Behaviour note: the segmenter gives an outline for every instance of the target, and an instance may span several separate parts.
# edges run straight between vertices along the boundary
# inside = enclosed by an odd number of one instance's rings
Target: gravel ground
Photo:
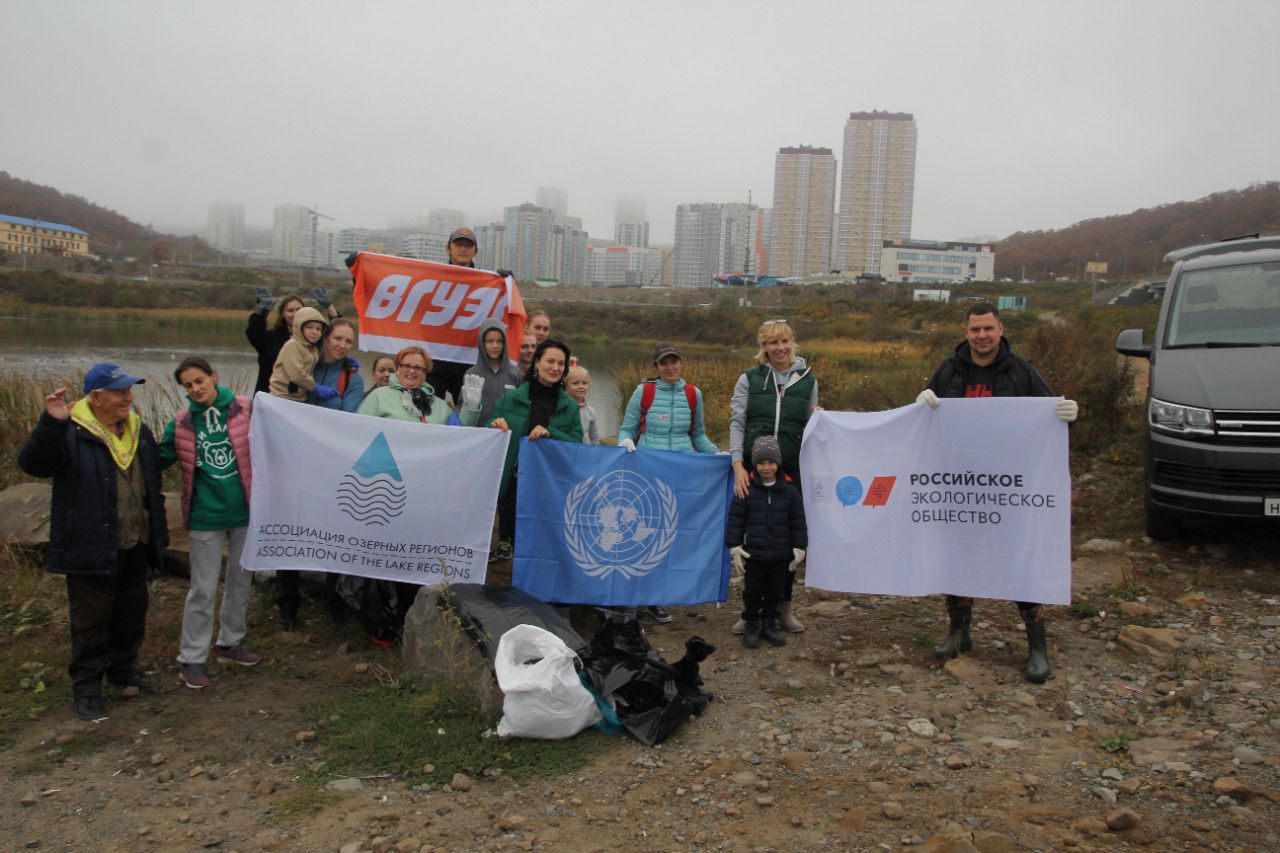
[[[143,650],[165,686],[157,696],[113,699],[111,720],[94,727],[59,709],[22,725],[15,743],[1,754],[0,839],[8,849],[109,850],[553,850],[734,851],[915,848],[925,850],[1280,850],[1280,572],[1245,531],[1219,544],[1195,547],[1095,540],[1078,545],[1073,575],[1075,598],[1099,610],[1053,608],[1050,625],[1052,679],[1041,687],[1020,679],[1026,644],[1012,603],[979,601],[975,614],[975,652],[941,667],[931,652],[946,627],[941,600],[836,596],[798,587],[798,610],[808,629],[779,648],[744,649],[730,632],[731,608],[677,608],[674,623],[649,627],[651,642],[675,660],[687,636],[698,633],[720,647],[702,669],[716,701],[668,742],[651,749],[617,735],[589,764],[569,776],[512,779],[456,776],[451,786],[414,786],[393,776],[347,780],[321,791],[302,783],[317,744],[298,735],[318,728],[302,709],[370,677],[370,662],[396,666],[397,652],[346,648],[320,618],[295,634],[270,636],[268,661],[256,669],[218,668],[212,690],[187,691],[158,643]],[[183,581],[166,577],[155,582],[154,607],[181,608]]]

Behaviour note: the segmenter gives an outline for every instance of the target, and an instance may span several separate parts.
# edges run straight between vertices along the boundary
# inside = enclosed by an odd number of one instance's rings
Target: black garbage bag
[[[484,652],[492,665],[496,655],[498,643],[504,633],[514,626],[523,624],[541,627],[559,637],[568,647],[576,652],[581,650],[585,644],[566,618],[551,605],[515,588],[502,589],[476,584],[451,584],[440,595],[441,606],[448,606],[456,613],[464,629]]]
[[[703,683],[698,667],[716,648],[696,635],[685,642],[686,655],[674,664],[667,663],[649,644],[635,616],[619,613],[608,613],[604,622],[585,651],[581,653],[585,673],[596,693],[603,699],[613,702],[619,721],[623,728],[645,745],[652,746],[668,738],[691,715],[701,715],[713,698],[713,694],[700,688]]]
[[[414,584],[342,574],[338,577],[335,588],[336,596],[354,615],[363,628],[375,640],[384,644],[396,642],[400,639],[406,615],[413,602],[420,587]]]

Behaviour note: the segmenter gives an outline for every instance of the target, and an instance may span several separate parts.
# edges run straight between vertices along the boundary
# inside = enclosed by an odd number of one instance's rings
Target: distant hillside
[[[1280,234],[1280,182],[1270,182],[1244,189],[1216,193],[1195,201],[1177,202],[1126,214],[1082,221],[1062,230],[1019,232],[996,244],[996,277],[1041,280],[1056,276],[1081,277],[1086,261],[1099,260],[1109,262],[1108,279],[1135,278],[1168,269],[1162,257],[1173,249],[1226,237],[1249,233]]]
[[[209,250],[203,241],[193,237],[181,237],[155,232],[118,213],[78,196],[63,193],[54,188],[19,179],[0,170],[0,213],[48,221],[80,228],[90,234],[90,251],[104,257],[127,256],[156,261],[169,260],[175,250],[180,251],[186,259],[205,260]]]

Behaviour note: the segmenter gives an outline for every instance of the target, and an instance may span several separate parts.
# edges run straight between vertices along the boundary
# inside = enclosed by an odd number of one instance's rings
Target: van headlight
[[[1211,410],[1170,403],[1152,397],[1149,406],[1149,422],[1152,427],[1168,432],[1188,434],[1213,435],[1215,430],[1213,414]]]

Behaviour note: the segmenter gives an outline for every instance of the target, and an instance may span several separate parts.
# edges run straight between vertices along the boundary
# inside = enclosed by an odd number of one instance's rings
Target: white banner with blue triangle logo
[[[445,582],[483,583],[508,435],[498,430],[431,425],[365,416],[311,406],[258,393],[254,399],[250,436],[253,475],[249,526],[242,561],[245,570],[302,570],[336,572],[427,585]]]

